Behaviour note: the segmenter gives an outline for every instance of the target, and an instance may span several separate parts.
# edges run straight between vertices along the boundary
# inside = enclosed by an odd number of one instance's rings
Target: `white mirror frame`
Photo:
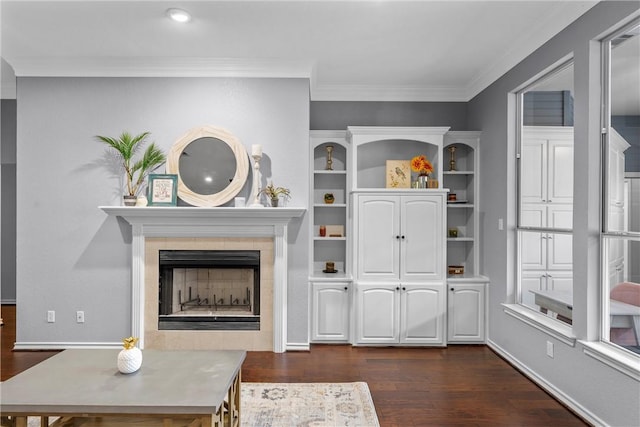
[[[168,174],[178,174],[178,187],[177,192],[180,199],[194,206],[203,207],[210,207],[219,206],[229,201],[239,193],[245,184],[247,179],[249,167],[248,153],[245,148],[236,137],[224,129],[211,126],[201,126],[190,130],[176,141],[169,151],[167,157],[166,169]],[[183,182],[179,169],[179,160],[185,148],[192,142],[198,139],[207,137],[216,138],[224,142],[231,148],[236,160],[236,171],[232,180],[226,188],[219,192],[214,194],[206,195],[196,193],[189,189]]]

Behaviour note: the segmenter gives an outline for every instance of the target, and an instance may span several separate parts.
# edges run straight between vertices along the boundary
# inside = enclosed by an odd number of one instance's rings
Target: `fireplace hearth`
[[[260,251],[254,250],[160,250],[159,255],[159,295],[158,330],[260,330]]]

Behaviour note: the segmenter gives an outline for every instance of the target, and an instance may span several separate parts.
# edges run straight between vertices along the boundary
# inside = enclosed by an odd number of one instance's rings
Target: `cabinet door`
[[[556,203],[567,203],[571,204],[573,201],[573,166],[574,162],[573,155],[573,141],[551,139],[548,143],[548,167],[547,202]]]
[[[400,280],[431,280],[444,278],[443,261],[444,224],[442,210],[442,198],[438,196],[426,196],[402,196],[401,201],[401,233]]]
[[[399,342],[399,318],[398,314],[399,306],[399,286],[390,284],[385,285],[371,284],[366,285],[358,284],[356,290],[357,299],[356,310],[356,342],[364,344],[369,343],[373,344],[384,343],[394,344]]]
[[[522,304],[537,310],[540,308],[535,303],[535,295],[529,291],[534,290],[546,290],[546,272],[542,271],[523,271],[521,277],[521,298]]]
[[[546,234],[547,254],[547,270],[572,270],[572,234]],[[547,208],[547,223],[550,228],[564,228],[571,229],[573,213],[572,205],[560,204],[562,205],[549,205]]]
[[[546,282],[547,290],[551,290],[556,291],[573,293],[573,276],[572,271],[547,271]]]
[[[485,303],[486,293],[484,284],[467,284],[463,285],[449,285],[450,289],[448,295],[448,342],[484,342],[485,338]]]
[[[312,286],[312,296],[313,300],[312,311],[312,340],[317,341],[347,341],[349,329],[349,311],[350,303],[348,283],[314,283]]]
[[[402,286],[401,290],[400,325],[400,343],[433,344],[444,344],[444,326],[446,309],[445,305],[444,284],[431,284],[429,285],[410,285]]]
[[[520,254],[522,270],[541,270],[546,269],[547,247],[545,238],[547,234],[537,232],[521,231],[521,238]],[[546,226],[547,209],[545,205],[539,204],[523,204],[521,212],[521,222],[523,226],[536,227],[542,227]]]
[[[547,184],[547,140],[542,138],[534,138],[523,135],[522,157],[525,161],[521,161],[521,200],[526,203],[541,203],[547,200],[546,194]]]
[[[399,197],[395,196],[388,197],[361,195],[358,199],[359,216],[357,221],[358,227],[358,249],[357,253],[358,265],[358,277],[362,279],[395,279],[399,278],[398,261],[400,241],[400,220]]]

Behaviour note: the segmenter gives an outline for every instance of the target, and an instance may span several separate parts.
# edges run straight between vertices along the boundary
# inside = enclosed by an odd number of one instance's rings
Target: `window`
[[[603,41],[603,164],[602,213],[601,252],[602,290],[601,341],[628,352],[640,354],[640,157],[640,25],[638,20],[626,26]]]
[[[572,251],[574,134],[573,129],[573,62],[568,60],[516,93],[519,108],[518,121],[518,208],[517,241],[518,249],[518,303],[567,325],[572,323],[573,266]]]

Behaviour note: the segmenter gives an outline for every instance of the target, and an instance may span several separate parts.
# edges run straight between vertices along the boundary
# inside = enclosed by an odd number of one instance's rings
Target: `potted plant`
[[[153,143],[148,146],[140,159],[134,161],[134,157],[144,143],[150,132],[144,132],[134,137],[129,133],[125,131],[118,138],[114,138],[105,136],[95,136],[98,140],[103,142],[116,151],[122,163],[126,178],[126,191],[124,195],[125,206],[131,206],[135,204],[138,194],[141,187],[149,173],[166,161],[166,155]]]
[[[420,155],[412,158],[411,163],[411,167],[412,171],[418,173],[418,182],[419,188],[427,188],[427,184],[428,176],[432,173],[434,169],[432,164],[425,155]]]
[[[290,198],[290,189],[283,187],[275,187],[272,182],[260,191],[260,193],[265,193],[270,200],[272,207],[277,207],[279,200],[280,196],[286,198]]]

